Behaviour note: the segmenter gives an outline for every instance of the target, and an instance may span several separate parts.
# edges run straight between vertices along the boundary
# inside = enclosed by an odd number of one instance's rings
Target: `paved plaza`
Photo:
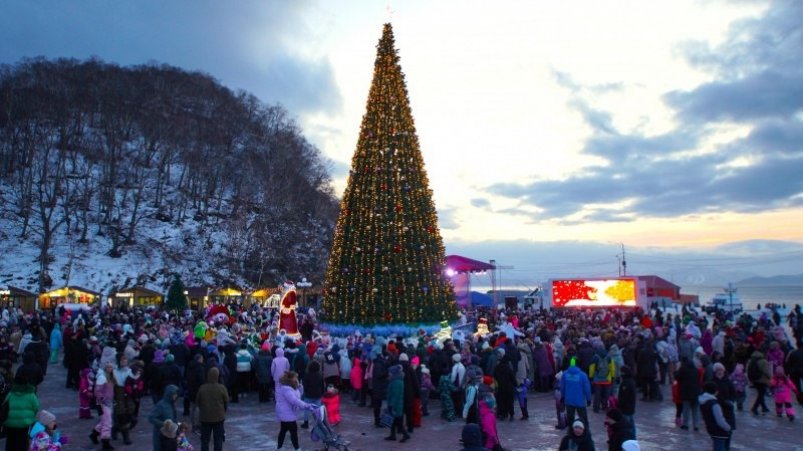
[[[430,402],[431,416],[424,418],[424,426],[413,433],[411,440],[405,443],[393,443],[382,440],[388,430],[374,427],[370,408],[361,408],[344,399],[341,405],[343,422],[335,428],[351,443],[350,450],[459,450],[462,422],[449,423],[440,419],[438,401]],[[643,450],[675,450],[694,451],[711,449],[710,440],[702,425],[699,432],[681,430],[674,426],[674,407],[668,400],[661,403],[638,402],[636,414],[638,438]],[[255,392],[230,406],[226,423],[225,450],[275,450],[278,427],[274,414],[273,403],[259,404]],[[519,451],[556,450],[563,432],[554,429],[555,418],[553,397],[546,394],[531,394],[529,399],[530,419],[526,421],[500,422],[497,427],[504,448]],[[733,450],[771,450],[776,451],[803,450],[803,427],[799,418],[796,422],[776,418],[772,412],[768,416],[753,417],[748,411],[737,412],[737,426],[732,445]],[[100,445],[92,445],[87,435],[97,420],[78,420],[78,396],[76,391],[64,389],[66,373],[62,365],[49,365],[47,380],[38,388],[42,407],[56,414],[60,429],[72,439],[65,449],[82,450],[100,449]],[[138,425],[132,433],[133,444],[125,447],[120,440],[112,443],[118,450],[143,451],[151,448],[151,427],[146,421],[152,405],[149,396],[143,400]],[[590,413],[591,430],[598,450],[607,450],[603,421],[604,415]],[[309,451],[321,447],[309,439],[309,430],[299,429],[302,449]],[[200,448],[200,437],[193,435],[191,439],[196,449]],[[288,437],[282,449],[293,450]],[[177,402],[177,411],[181,413],[181,398]],[[663,388],[668,398],[668,387]]]

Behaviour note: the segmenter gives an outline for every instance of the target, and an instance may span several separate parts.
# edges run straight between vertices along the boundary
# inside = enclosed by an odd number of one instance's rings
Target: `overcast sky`
[[[553,276],[617,274],[617,257],[624,243],[631,273],[657,272],[667,277],[711,270],[764,274],[803,274],[803,1],[468,1],[271,1],[153,0],[107,1],[7,0],[0,3],[0,63],[14,63],[27,56],[97,58],[125,65],[159,62],[208,73],[230,88],[250,91],[267,103],[281,103],[296,117],[307,137],[329,157],[338,193],[343,191],[370,85],[376,46],[384,22],[391,20],[448,253],[457,253],[514,267],[507,276],[524,285]]]

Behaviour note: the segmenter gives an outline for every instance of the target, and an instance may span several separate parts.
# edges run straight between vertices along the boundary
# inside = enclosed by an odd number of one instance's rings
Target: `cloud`
[[[803,250],[803,243],[794,242],[779,240],[746,240],[742,241],[728,243],[718,246],[715,251],[733,254],[755,255],[760,254],[767,256],[777,257],[787,255],[800,254]]]
[[[649,135],[641,131],[622,131],[616,127],[613,113],[593,106],[594,95],[605,90],[605,85],[583,86],[565,72],[553,71],[555,82],[572,93],[568,106],[578,112],[591,131],[582,148],[583,154],[595,157],[594,162],[562,179],[537,179],[529,183],[498,183],[485,187],[488,193],[518,200],[519,204],[513,211],[528,214],[533,221],[558,221],[563,223],[628,221],[638,217],[660,217],[717,212],[758,212],[800,205],[803,198],[803,136],[803,54],[803,1],[771,2],[763,17],[733,23],[725,42],[714,48],[700,42],[684,43],[677,48],[688,63],[715,76],[713,80],[686,91],[674,90],[663,95],[663,103],[675,112],[675,127],[665,133]],[[736,125],[747,127],[748,133],[727,139],[714,139],[721,130]],[[620,84],[612,83],[609,89],[624,89]]]
[[[304,18],[313,3],[306,1],[282,2],[246,2],[235,5],[210,0],[165,2],[154,0],[110,3],[94,0],[77,3],[46,0],[34,2],[11,0],[3,3],[0,13],[0,62],[13,63],[24,57],[44,56],[49,58],[70,57],[85,59],[93,56],[123,65],[135,65],[153,61],[209,73],[231,89],[246,89],[268,103],[281,103],[296,115],[312,110],[336,111],[342,106],[331,65],[327,59],[302,54],[297,45],[314,40],[315,32],[305,25]]]
[[[332,178],[335,179],[345,178],[349,175],[350,169],[350,164],[344,162],[331,159],[327,159],[328,165],[327,167]]]
[[[484,198],[475,198],[470,200],[470,204],[475,207],[480,208],[487,208],[491,205],[490,201]]]
[[[447,207],[445,208],[439,208],[437,211],[438,219],[438,223],[440,228],[446,230],[454,230],[459,228],[459,223],[456,217],[458,210],[454,207]]]
[[[790,274],[789,268],[799,268],[803,263],[803,242],[772,240],[751,240],[724,244],[712,249],[682,248],[666,249],[626,246],[628,273],[642,275],[655,274],[684,285],[719,285],[757,275],[766,276]],[[510,286],[517,285],[529,286],[552,278],[573,277],[609,277],[618,275],[618,267],[621,250],[620,244],[589,241],[552,241],[498,240],[480,242],[450,241],[445,243],[447,254],[457,254],[483,261],[496,260],[498,264],[514,267],[503,271],[503,283]]]

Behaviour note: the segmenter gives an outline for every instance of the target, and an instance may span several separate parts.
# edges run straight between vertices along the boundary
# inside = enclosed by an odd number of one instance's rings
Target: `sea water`
[[[736,289],[735,296],[738,296],[746,310],[756,310],[759,304],[763,307],[766,303],[772,303],[781,305],[785,304],[787,308],[791,309],[794,305],[799,304],[803,307],[803,286],[741,286],[733,285]],[[700,304],[705,305],[716,293],[725,293],[725,287],[719,286],[684,286],[680,289],[682,294],[687,294],[698,295]]]

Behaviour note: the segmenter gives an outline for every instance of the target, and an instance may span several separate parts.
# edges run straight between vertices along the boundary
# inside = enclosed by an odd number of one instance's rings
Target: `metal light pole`
[[[302,305],[307,306],[306,303],[306,289],[311,287],[312,283],[307,281],[306,277],[302,277],[300,282],[297,283],[296,286],[302,289]]]
[[[609,241],[609,243],[614,244],[619,244],[622,250],[621,255],[618,254],[616,255],[619,266],[618,267],[620,277],[627,275],[627,266],[625,250],[625,245],[621,242],[617,242]]]
[[[729,282],[727,287],[726,292],[729,296],[729,305],[731,314],[733,314],[733,308],[732,303],[734,291],[735,293],[737,289],[732,287],[732,283]]]

